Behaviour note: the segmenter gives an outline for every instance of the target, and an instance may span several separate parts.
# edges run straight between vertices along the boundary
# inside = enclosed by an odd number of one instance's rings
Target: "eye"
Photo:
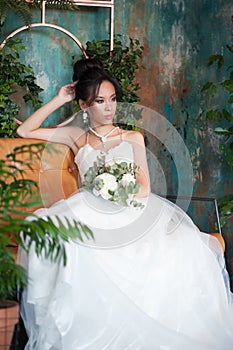
[[[94,101],[98,104],[100,104],[104,103],[104,100],[103,99],[97,99]]]
[[[112,103],[113,102],[116,102],[116,96],[115,96],[111,98]]]

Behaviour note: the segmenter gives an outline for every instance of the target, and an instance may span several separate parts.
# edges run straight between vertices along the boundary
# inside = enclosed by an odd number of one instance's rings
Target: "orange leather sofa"
[[[48,207],[60,199],[65,199],[79,188],[79,184],[78,169],[74,162],[74,154],[67,146],[60,144],[56,144],[34,139],[8,138],[0,138],[0,159],[5,159],[6,154],[13,153],[15,148],[24,145],[28,145],[41,143],[45,143],[46,146],[40,157],[34,154],[30,161],[30,168],[26,167],[24,170],[25,178],[34,180],[38,183],[40,191],[40,195],[42,203],[41,206]],[[221,234],[217,233],[212,233],[221,243],[223,250],[225,250],[225,243]],[[28,161],[28,153],[26,153],[20,157],[22,158],[27,157],[25,160]],[[37,208],[31,207],[29,212],[32,212]],[[53,148],[50,150],[50,145]]]
[[[24,166],[20,163],[16,165],[24,169],[24,178],[36,181],[38,183],[40,191],[40,195],[42,202],[41,206],[48,207],[57,201],[66,198],[78,189],[78,170],[74,162],[74,154],[66,145],[50,143],[45,141],[33,139],[9,138],[0,138],[0,159],[5,159],[7,154],[14,153],[14,149],[19,146],[37,144],[41,143],[45,144],[45,148],[39,156],[34,153],[29,160],[29,153],[20,154],[17,159],[30,163],[30,169],[28,166]],[[31,207],[30,212],[34,211],[35,208]],[[36,146],[34,151],[37,151]]]
[[[8,138],[0,138],[0,159],[5,160],[8,153],[15,153],[15,148],[23,146],[27,146],[37,144],[44,144],[45,146],[42,152],[38,154],[36,146],[32,149],[35,151],[30,159],[30,153],[26,151],[25,153],[17,155],[16,159],[19,163],[12,164],[18,168],[23,169],[24,179],[28,179],[36,181],[39,187],[39,196],[34,196],[37,203],[35,206],[31,206],[25,209],[25,217],[40,207],[48,207],[59,200],[66,198],[78,189],[78,170],[74,162],[74,154],[68,147],[62,144],[56,144],[34,139]],[[9,246],[9,248],[16,258],[18,249],[17,245]],[[21,161],[25,161],[25,163],[30,164],[30,166],[21,164]]]

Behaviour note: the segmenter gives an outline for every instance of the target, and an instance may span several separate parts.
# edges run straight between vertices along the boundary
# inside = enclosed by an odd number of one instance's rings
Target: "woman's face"
[[[116,99],[116,93],[113,84],[108,81],[103,81],[100,86],[98,94],[91,106],[91,107],[88,108],[88,113],[90,118],[90,122],[92,127],[96,127],[108,124],[112,124],[114,115],[115,115],[117,102]]]

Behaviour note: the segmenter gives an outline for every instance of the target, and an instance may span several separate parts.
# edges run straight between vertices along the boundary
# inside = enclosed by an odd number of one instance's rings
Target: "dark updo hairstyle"
[[[76,90],[76,97],[77,103],[79,99],[84,100],[89,107],[92,104],[98,95],[99,88],[103,81],[108,81],[113,85],[115,89],[117,100],[120,100],[122,93],[120,85],[114,77],[104,70],[103,65],[101,61],[97,59],[81,59],[75,63],[74,68],[73,81],[77,81]]]

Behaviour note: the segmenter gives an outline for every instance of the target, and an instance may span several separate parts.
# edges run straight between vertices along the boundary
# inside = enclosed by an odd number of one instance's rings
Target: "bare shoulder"
[[[77,126],[63,126],[61,127],[59,126],[54,128],[56,132],[60,133],[58,134],[68,135],[74,137],[75,135],[79,136],[83,134],[84,132],[84,130]]]
[[[84,134],[85,136],[85,131],[81,128],[77,126],[65,126],[61,127],[55,128],[54,133],[54,141],[65,143],[67,145],[75,152],[79,149],[83,142]]]
[[[135,143],[144,144],[144,137],[142,133],[138,131],[132,130],[123,130],[124,140],[126,140],[130,142]]]
[[[81,128],[77,126],[63,126],[65,127],[60,128],[63,129],[64,133],[67,135],[71,136],[73,138],[78,138],[82,136],[85,132],[86,131]],[[60,129],[59,127],[58,129]]]

